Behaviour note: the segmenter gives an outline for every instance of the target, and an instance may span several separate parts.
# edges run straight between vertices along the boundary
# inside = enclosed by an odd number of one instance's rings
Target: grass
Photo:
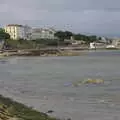
[[[2,115],[2,118],[0,119],[5,120],[3,119],[7,120],[7,116],[9,119],[9,117],[13,118],[11,117],[19,118],[21,120],[59,120],[55,118],[53,118],[44,113],[39,112],[35,110],[20,103],[14,101],[9,98],[6,98],[1,95],[0,96],[0,118]]]

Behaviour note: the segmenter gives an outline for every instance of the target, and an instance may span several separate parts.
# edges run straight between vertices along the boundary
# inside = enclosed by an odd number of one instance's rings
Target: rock
[[[47,113],[53,113],[55,111],[52,110],[48,110]]]
[[[73,120],[71,118],[67,118],[67,120]]]
[[[100,79],[89,79],[84,81],[83,80],[83,84],[103,84],[104,82],[104,80]]]

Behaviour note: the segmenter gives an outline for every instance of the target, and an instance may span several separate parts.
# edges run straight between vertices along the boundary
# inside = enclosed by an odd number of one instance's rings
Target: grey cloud
[[[38,10],[42,10],[55,11],[53,12],[58,11],[66,11],[64,10],[69,11],[67,10],[71,11],[75,11],[76,13],[76,11],[87,10],[85,9],[90,10],[97,10],[95,9],[100,10],[119,10],[120,8],[120,1],[118,0],[113,0],[115,1],[111,0],[24,0],[24,3],[23,1],[22,3],[23,0],[5,0],[6,3],[12,6],[15,6],[23,8],[29,8],[33,9],[31,8]]]
[[[0,14],[1,18],[0,20],[1,24],[16,23],[24,24],[28,24],[32,26],[51,26],[55,27],[59,29],[69,29],[73,31],[78,32],[98,33],[105,34],[103,33],[110,34],[117,33],[120,29],[120,16],[119,18],[120,12],[120,0],[69,0],[0,0]]]

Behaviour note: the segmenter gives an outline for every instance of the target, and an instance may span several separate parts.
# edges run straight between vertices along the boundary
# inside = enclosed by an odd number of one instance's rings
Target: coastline
[[[12,100],[12,99],[5,97],[1,95],[0,96],[0,120],[29,120],[27,119],[32,120],[59,120],[61,119],[54,118],[47,115],[47,113],[43,113],[35,110],[32,108],[25,105],[21,103],[19,103],[15,101]]]
[[[50,57],[54,56],[52,57],[67,56],[79,56],[87,54],[89,51],[97,51],[101,50],[105,51],[103,50],[107,51],[116,50],[114,51],[119,50],[120,50],[120,49],[109,49],[111,48],[105,49],[106,48],[102,49],[104,48],[90,49],[79,49],[81,50],[77,49],[68,49],[68,50],[66,49],[62,50],[58,49],[54,48],[56,49],[44,49],[46,50],[42,49],[43,50],[39,49],[33,49],[35,50],[31,49],[28,49],[24,50],[26,49],[18,50],[9,50],[1,51],[0,54],[0,58],[5,57],[14,56],[18,56],[16,57],[21,56],[26,56],[26,57],[30,56],[34,57],[35,56],[40,57],[38,56],[45,57]]]
[[[33,50],[35,51],[29,50],[18,50],[16,51],[5,51],[1,53],[0,52],[0,57],[4,57],[15,56],[39,56],[44,57],[59,56],[79,56],[85,53],[85,51],[81,51],[69,50],[60,51],[54,50],[56,51],[52,50],[54,51],[49,51],[49,49],[46,53],[46,51],[44,52],[40,50]]]

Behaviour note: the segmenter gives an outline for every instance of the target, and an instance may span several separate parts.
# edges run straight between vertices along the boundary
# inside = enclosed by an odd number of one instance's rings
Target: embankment
[[[0,120],[59,120],[55,118],[53,118],[44,113],[39,112],[35,110],[20,103],[14,101],[8,98],[6,98],[1,95],[0,96]]]

